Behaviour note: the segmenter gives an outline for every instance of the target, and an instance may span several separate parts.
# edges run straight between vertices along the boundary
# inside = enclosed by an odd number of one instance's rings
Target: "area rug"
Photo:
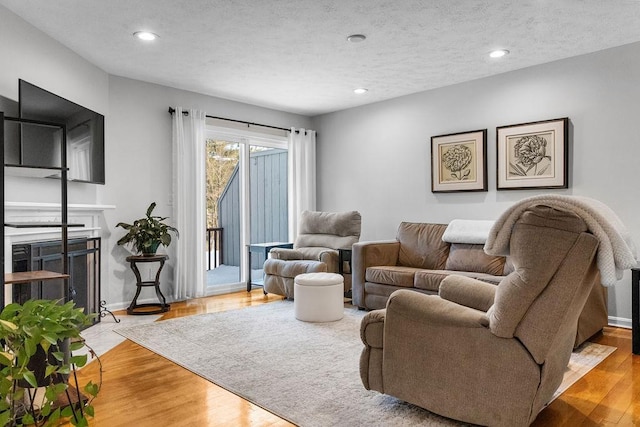
[[[121,335],[178,364],[202,377],[291,422],[304,427],[345,425],[442,426],[459,426],[459,422],[444,418],[386,395],[364,389],[359,378],[359,357],[363,346],[359,336],[359,324],[365,312],[346,307],[344,319],[336,322],[322,323],[309,323],[296,320],[293,311],[293,302],[280,301],[255,307],[168,320],[115,330]],[[580,350],[577,363],[568,371],[573,382],[611,353],[615,348],[591,343]]]

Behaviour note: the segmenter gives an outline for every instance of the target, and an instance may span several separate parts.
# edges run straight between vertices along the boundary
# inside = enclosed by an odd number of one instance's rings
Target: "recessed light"
[[[354,90],[354,93],[357,94],[363,94],[369,91],[367,90],[369,89],[363,88],[358,88]]]
[[[361,34],[352,34],[347,37],[347,40],[352,43],[358,43],[363,42],[366,38],[366,36]]]
[[[154,40],[159,37],[158,35],[151,32],[143,31],[139,31],[132,34],[139,39],[146,41],[150,41]]]
[[[500,50],[495,50],[491,52],[490,52],[489,56],[492,58],[500,58],[505,56],[510,53],[509,52],[509,51],[505,49],[498,49]]]

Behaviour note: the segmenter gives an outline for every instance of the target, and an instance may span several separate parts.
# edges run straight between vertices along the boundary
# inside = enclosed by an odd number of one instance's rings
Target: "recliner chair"
[[[338,249],[350,249],[354,243],[358,242],[361,231],[361,215],[357,211],[341,212],[331,212],[303,211],[300,218],[298,235],[294,243],[293,249],[275,248],[270,251],[270,258],[266,260],[263,267],[265,276],[264,281],[264,291],[284,296],[289,299],[294,298],[294,278],[300,274],[314,272],[339,272],[338,263]],[[351,272],[349,266],[347,262],[343,267],[344,275],[345,293],[351,289]]]
[[[575,214],[540,205],[527,209],[517,221],[511,232],[510,254],[515,270],[495,286],[471,278],[452,275],[443,280],[438,295],[428,295],[406,290],[398,290],[391,295],[385,309],[369,312],[361,323],[361,336],[365,346],[360,359],[360,374],[365,388],[391,395],[441,415],[468,423],[497,426],[526,426],[532,422],[560,385],[572,351],[578,319],[592,286],[600,278],[595,258],[599,242],[587,229],[584,221]]]

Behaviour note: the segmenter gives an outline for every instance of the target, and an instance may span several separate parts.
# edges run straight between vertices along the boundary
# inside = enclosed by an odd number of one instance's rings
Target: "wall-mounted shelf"
[[[60,178],[62,169],[61,167],[51,167],[35,166],[15,164],[5,164],[5,173],[8,175],[20,177],[39,178]]]
[[[46,222],[42,221],[40,222],[17,222],[5,223],[4,226],[12,228],[60,228],[63,224],[59,222]],[[66,227],[84,227],[84,224],[76,223],[68,223]]]
[[[28,165],[29,164],[5,164],[4,166],[9,168],[28,169],[39,169],[51,171],[59,171],[64,170],[62,169],[68,170],[68,168],[66,168],[50,166]]]
[[[4,281],[5,285],[10,284],[20,284],[29,283],[37,281],[44,281],[58,279],[68,279],[70,275],[66,274],[60,273],[43,270],[33,271],[13,273],[4,273]]]

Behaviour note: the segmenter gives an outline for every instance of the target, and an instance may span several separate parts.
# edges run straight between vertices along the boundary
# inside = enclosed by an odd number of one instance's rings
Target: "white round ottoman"
[[[297,275],[294,280],[294,311],[296,319],[308,322],[327,322],[340,320],[343,316],[344,300],[344,285],[342,276],[334,273],[317,272]]]

